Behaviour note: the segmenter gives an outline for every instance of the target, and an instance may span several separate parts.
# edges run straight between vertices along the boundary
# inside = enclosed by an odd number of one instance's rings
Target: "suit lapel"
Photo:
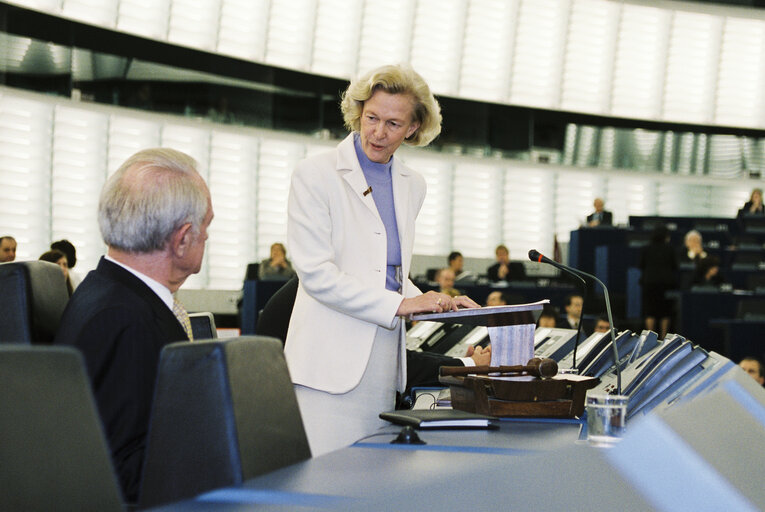
[[[402,165],[398,159],[394,156],[393,163],[391,171],[395,213],[399,237],[399,241],[402,251],[405,246],[405,241],[409,239],[411,234],[407,232],[410,205],[409,200],[410,195],[409,190],[410,185],[408,169]]]
[[[353,132],[338,145],[338,155],[337,170],[355,193],[351,195],[357,197],[375,216],[382,223],[380,216],[371,193],[365,193],[369,188],[368,184],[356,156],[353,138]]]

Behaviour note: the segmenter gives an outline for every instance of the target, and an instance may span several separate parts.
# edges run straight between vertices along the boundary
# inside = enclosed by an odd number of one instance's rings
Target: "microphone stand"
[[[529,258],[534,261],[547,263],[562,270],[587,277],[592,279],[596,282],[603,288],[607,314],[610,326],[610,331],[615,362],[617,379],[617,395],[621,395],[621,371],[619,363],[619,357],[612,314],[611,310],[609,294],[607,288],[603,282],[595,276],[586,272],[561,264],[544,256],[534,249],[529,252]]]

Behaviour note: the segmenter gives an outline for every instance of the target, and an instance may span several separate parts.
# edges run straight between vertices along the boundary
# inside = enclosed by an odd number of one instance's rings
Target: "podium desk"
[[[380,504],[393,497],[408,497],[427,500],[428,488],[434,485],[450,487],[466,506],[475,498],[475,489],[482,487],[479,481],[490,472],[509,477],[514,468],[525,471],[527,458],[546,454],[554,461],[552,454],[576,444],[583,424],[578,420],[531,420],[501,419],[498,430],[420,430],[419,435],[426,445],[408,445],[390,444],[402,427],[392,425],[382,428],[379,435],[360,440],[355,445],[302,462],[250,480],[239,486],[216,490],[186,501],[152,509],[158,511],[187,511],[210,510],[222,511],[267,510],[367,510],[375,503]],[[495,491],[509,500],[513,493],[512,479],[508,479],[504,488]],[[428,510],[419,505],[411,510]]]

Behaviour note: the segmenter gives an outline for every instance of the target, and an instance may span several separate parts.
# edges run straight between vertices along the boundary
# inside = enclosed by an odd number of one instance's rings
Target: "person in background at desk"
[[[394,154],[403,142],[416,146],[427,146],[441,131],[440,107],[425,81],[409,65],[379,67],[352,81],[342,96],[341,107],[346,127],[352,132],[333,150],[314,155],[298,163],[292,175],[288,203],[288,243],[300,281],[286,339],[285,355],[313,456],[350,445],[387,424],[377,416],[395,406],[395,391],[404,391],[406,382],[405,317],[418,313],[455,311],[461,307],[479,308],[473,299],[430,291],[423,295],[408,277],[414,243],[415,221],[425,199],[426,183],[422,175],[404,165]]]
[[[508,248],[504,245],[500,245],[495,249],[495,253],[497,262],[487,269],[488,279],[493,282],[502,281],[520,281],[526,279],[525,268],[521,262],[511,262]]]
[[[73,269],[77,263],[76,250],[75,246],[67,239],[63,239],[51,243],[50,247],[51,249],[60,251],[66,256],[68,268],[67,274],[72,288],[75,289],[79,285],[83,278],[76,272]]]
[[[668,291],[677,287],[677,280],[678,264],[676,252],[669,244],[669,231],[665,226],[659,225],[653,231],[650,243],[641,249],[639,268],[641,272],[640,283],[642,287],[642,309],[645,329],[656,331],[662,340],[668,332],[673,305],[672,301],[665,296]],[[655,327],[659,318],[659,329]]]
[[[440,293],[448,294],[451,297],[456,297],[461,295],[461,292],[454,287],[455,281],[455,276],[454,272],[451,268],[448,267],[438,270],[435,277],[440,289]]]
[[[577,329],[581,319],[583,304],[583,297],[578,294],[569,294],[566,298],[564,308],[566,315],[561,326],[562,328]]]
[[[602,333],[609,332],[611,326],[609,321],[607,317],[602,315],[597,318],[593,332]]]
[[[0,237],[0,263],[9,262],[13,262],[16,256],[17,242],[13,237],[7,235]]]
[[[700,260],[707,258],[708,254],[703,250],[703,241],[702,236],[698,230],[692,230],[687,232],[684,239],[685,250],[680,253],[680,263],[696,263]]]
[[[739,366],[757,382],[761,385],[765,385],[765,369],[761,361],[754,357],[745,357],[740,361]]]
[[[542,328],[557,328],[559,313],[558,309],[552,306],[544,306],[537,321],[537,327]]]
[[[602,198],[596,198],[593,204],[595,211],[586,217],[587,226],[591,227],[604,226],[612,226],[612,212],[608,211],[604,209],[604,202]]]
[[[168,343],[192,340],[191,326],[187,312],[173,296],[189,276],[200,271],[213,212],[209,190],[196,169],[196,162],[186,154],[167,148],[140,151],[129,158],[107,180],[101,191],[97,219],[108,252],[76,289],[65,308],[54,344],[75,346],[83,355],[99,412],[125,499],[129,503],[137,502],[157,370],[161,351]]]
[[[508,304],[508,300],[507,296],[505,292],[499,290],[495,290],[490,293],[487,297],[486,302],[486,306],[495,306],[506,305]]]
[[[447,258],[448,266],[454,273],[455,281],[458,281],[462,279],[469,278],[473,277],[473,273],[469,271],[464,271],[464,258],[462,254],[458,251],[454,251],[449,254]]]
[[[42,254],[38,259],[56,264],[60,267],[65,278],[68,293],[69,297],[73,294],[73,286],[69,274],[68,260],[64,253],[56,249],[52,249]]]
[[[277,242],[271,245],[270,252],[270,258],[264,259],[258,267],[258,277],[262,280],[287,280],[296,275],[290,262],[286,257],[286,249],[283,244]]]
[[[752,190],[749,201],[747,201],[739,212],[742,215],[765,215],[765,207],[763,204],[763,196],[762,189],[756,188]]]

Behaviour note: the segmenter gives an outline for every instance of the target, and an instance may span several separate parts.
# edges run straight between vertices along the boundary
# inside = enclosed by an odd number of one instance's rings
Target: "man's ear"
[[[182,258],[185,254],[190,246],[193,240],[192,226],[191,223],[185,223],[173,232],[170,242],[170,248],[174,256]]]

